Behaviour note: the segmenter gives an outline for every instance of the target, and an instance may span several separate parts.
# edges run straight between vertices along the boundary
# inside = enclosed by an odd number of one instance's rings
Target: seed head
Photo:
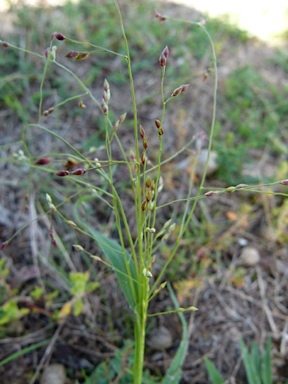
[[[168,233],[170,234],[171,233],[175,230],[176,224],[174,223],[170,225],[168,229]]]
[[[145,231],[151,233],[156,233],[156,229],[155,228],[147,227],[146,226]]]
[[[161,126],[161,124],[160,120],[156,119],[155,120],[155,125],[158,130]]]
[[[210,197],[212,197],[218,194],[220,192],[218,191],[209,191],[205,193],[205,196]]]
[[[56,249],[57,247],[57,242],[55,238],[53,238],[52,240],[52,244]]]
[[[154,208],[154,201],[151,201],[147,203],[147,210],[150,212],[152,212]]]
[[[110,87],[108,82],[106,78],[104,81],[104,83],[103,87],[106,92],[109,91]]]
[[[74,175],[82,175],[86,173],[86,170],[84,168],[80,168],[75,170],[71,173]]]
[[[47,193],[45,194],[46,200],[50,205],[52,203],[52,199],[50,195]]]
[[[288,179],[284,179],[286,180],[283,180],[279,183],[285,186],[288,186]]]
[[[77,224],[74,222],[70,220],[66,220],[66,222],[69,226],[76,227],[77,227]]]
[[[143,146],[145,150],[147,150],[149,145],[149,142],[147,138],[145,136],[143,139]]]
[[[198,24],[202,26],[206,24],[207,23],[207,19],[201,18],[198,23]]]
[[[8,244],[8,241],[6,241],[2,242],[2,244],[0,246],[0,250],[2,250],[6,248]]]
[[[84,251],[84,249],[81,245],[77,244],[74,244],[73,246],[76,251]]]
[[[148,269],[144,268],[143,270],[143,274],[144,276],[149,278],[153,277],[152,274]]]
[[[56,55],[57,47],[54,45],[53,45],[50,51],[49,52],[50,56],[51,55],[52,60],[56,61],[54,60],[56,60]]]
[[[116,122],[113,127],[114,131],[117,131],[120,124],[121,124],[125,121],[127,113],[125,113],[120,116],[120,117]]]
[[[50,163],[51,162],[51,158],[47,157],[43,157],[38,159],[33,163],[36,165],[46,165]]]
[[[79,54],[79,52],[78,51],[74,51],[74,50],[69,52],[64,56],[67,58],[76,58]]]
[[[49,109],[44,111],[43,114],[45,116],[47,116],[54,112],[54,108],[53,107],[49,108]]]
[[[145,184],[146,186],[146,188],[150,188],[152,183],[150,178],[148,177]]]
[[[161,14],[157,11],[155,11],[155,18],[159,20],[160,23],[164,22],[166,19],[166,17]]]
[[[108,106],[105,101],[103,97],[102,100],[101,105],[102,111],[104,114],[105,115],[109,114],[108,113]]]
[[[6,48],[9,47],[9,43],[8,42],[2,41],[2,43],[1,41],[2,47]]]
[[[239,184],[234,188],[239,189],[245,188],[250,186],[246,184]]]
[[[142,125],[140,125],[140,135],[142,139],[145,137],[145,131]]]
[[[146,193],[146,200],[147,202],[151,201],[154,195],[154,192],[150,190],[149,189]]]
[[[75,58],[75,60],[79,61],[84,60],[89,57],[89,53],[85,52],[80,52]]]
[[[102,96],[105,102],[108,103],[110,99],[110,87],[108,82],[106,78],[104,81],[104,85],[103,87],[104,89],[103,96]]]
[[[78,104],[78,106],[82,109],[86,109],[86,105],[84,104],[82,100],[80,100]]]
[[[163,229],[166,229],[170,226],[172,219],[170,219],[164,223]]]
[[[169,55],[169,50],[167,45],[162,52],[159,59],[159,64],[160,62],[161,67],[166,67],[167,59]]]
[[[70,170],[74,168],[79,164],[78,160],[77,160],[73,158],[68,158],[65,164],[65,169]]]
[[[130,158],[132,162],[136,162],[136,156],[133,150],[130,150]]]
[[[60,41],[62,41],[67,38],[61,33],[57,32],[53,32],[50,37],[52,41],[53,40],[56,39]]]
[[[56,175],[61,177],[65,177],[65,176],[69,175],[69,171],[67,170],[61,170],[57,172]]]
[[[147,159],[144,153],[143,153],[140,158],[140,163],[143,165],[146,163]]]
[[[174,90],[172,93],[172,96],[175,97],[182,93],[184,93],[186,91],[190,84],[184,84]]]
[[[125,113],[121,115],[119,119],[119,123],[121,124],[125,121],[127,114],[128,113]]]

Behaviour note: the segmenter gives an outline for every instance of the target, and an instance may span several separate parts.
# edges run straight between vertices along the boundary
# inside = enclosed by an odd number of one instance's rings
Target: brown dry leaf
[[[238,220],[238,216],[235,212],[229,211],[226,212],[226,218],[227,216],[228,220],[232,221],[236,221]]]
[[[176,291],[178,301],[180,304],[183,303],[186,298],[190,298],[193,294],[193,290],[202,286],[203,286],[203,282],[202,279],[196,278],[192,279],[182,280],[173,284],[174,287]]]
[[[71,314],[72,309],[72,305],[71,301],[69,301],[65,303],[62,307],[58,314],[58,320],[62,320]]]

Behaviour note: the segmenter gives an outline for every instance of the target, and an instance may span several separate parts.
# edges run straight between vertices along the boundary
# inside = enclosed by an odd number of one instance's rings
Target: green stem
[[[147,315],[148,299],[148,277],[143,275],[143,269],[145,266],[145,253],[143,247],[143,240],[142,236],[143,232],[143,223],[145,219],[144,213],[142,211],[142,206],[141,197],[142,193],[141,182],[140,156],[139,147],[138,126],[137,107],[131,63],[129,47],[123,21],[121,12],[117,0],[114,0],[117,11],[125,47],[127,58],[127,65],[133,109],[133,124],[135,147],[135,153],[137,165],[137,173],[135,181],[134,194],[134,198],[137,232],[138,265],[137,272],[137,277],[140,284],[139,284],[137,305],[135,309],[135,323],[134,327],[135,345],[133,373],[134,384],[141,384],[143,371],[145,343],[145,335]]]
[[[187,215],[185,223],[182,223],[181,228],[174,247],[171,252],[168,259],[163,267],[160,272],[150,291],[152,295],[156,288],[159,284],[167,268],[173,259],[180,245],[183,236],[194,213],[198,201],[201,197],[207,171],[210,154],[212,146],[213,139],[215,126],[216,116],[217,93],[218,79],[217,61],[216,54],[214,44],[210,35],[202,23],[193,22],[166,17],[169,19],[195,25],[202,28],[204,32],[208,38],[212,51],[214,72],[214,76],[213,105],[211,124],[209,137],[208,152],[208,156],[198,191],[194,199],[195,199],[188,215]]]

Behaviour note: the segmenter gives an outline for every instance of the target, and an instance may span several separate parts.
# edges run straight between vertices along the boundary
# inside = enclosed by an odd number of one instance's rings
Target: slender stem
[[[217,61],[215,49],[214,44],[210,35],[203,24],[189,21],[170,18],[170,19],[182,22],[187,23],[201,27],[208,38],[212,51],[213,60],[214,76],[213,104],[213,107],[211,123],[209,138],[208,151],[208,157],[205,165],[203,174],[198,191],[194,199],[195,199],[188,215],[187,215],[185,223],[182,223],[180,231],[176,241],[174,247],[171,252],[168,259],[163,267],[160,272],[150,291],[152,295],[156,288],[159,284],[168,266],[173,259],[180,245],[181,240],[183,236],[194,213],[198,201],[201,197],[207,171],[210,154],[211,151],[214,133],[216,117],[217,91],[218,83],[218,78]]]
[[[134,191],[134,198],[137,232],[138,265],[137,275],[140,285],[139,283],[137,306],[135,309],[135,322],[134,326],[135,346],[133,370],[133,378],[135,384],[141,384],[144,364],[145,336],[148,302],[148,278],[143,273],[143,269],[145,266],[145,253],[143,247],[143,224],[145,220],[145,213],[142,212],[142,204],[141,199],[142,193],[141,182],[140,155],[139,148],[138,125],[137,107],[130,56],[130,52],[121,12],[117,0],[114,0],[118,15],[126,50],[127,59],[127,65],[133,109],[133,124],[135,148],[135,152],[137,167]]]

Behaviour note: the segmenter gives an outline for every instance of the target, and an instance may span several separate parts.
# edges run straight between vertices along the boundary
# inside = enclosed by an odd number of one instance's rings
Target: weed
[[[242,339],[240,345],[241,347],[242,357],[245,368],[246,374],[247,379],[249,384],[273,384],[272,370],[271,349],[271,339],[268,339],[264,347],[263,353],[260,352],[259,348],[255,342],[252,344],[250,352]],[[205,359],[205,365],[209,375],[209,378],[212,384],[224,384],[224,379],[215,366],[209,359]]]
[[[162,381],[163,384],[178,383],[181,378],[181,370],[188,348],[188,329],[183,313],[197,310],[194,306],[180,308],[172,288],[163,279],[175,257],[179,254],[179,268],[181,264],[180,246],[199,201],[219,194],[261,190],[268,185],[255,187],[244,184],[203,192],[209,156],[196,192],[193,188],[193,178],[188,178],[188,195],[180,200],[164,201],[162,166],[189,148],[197,139],[196,135],[181,148],[170,156],[165,154],[165,140],[171,136],[165,116],[167,108],[178,98],[183,98],[189,91],[187,82],[166,85],[168,77],[173,73],[169,66],[171,56],[169,46],[163,46],[154,59],[153,71],[159,71],[158,89],[154,91],[161,105],[149,130],[139,116],[133,70],[143,70],[149,63],[138,56],[138,47],[144,47],[142,30],[134,39],[126,31],[119,6],[116,0],[102,11],[95,6],[90,20],[91,7],[81,3],[85,16],[82,22],[77,19],[76,30],[71,30],[77,15],[72,14],[67,30],[51,33],[49,46],[40,53],[33,51],[33,44],[39,36],[33,36],[25,49],[8,42],[1,41],[2,49],[19,51],[42,63],[44,68],[40,80],[40,91],[33,97],[34,103],[39,101],[37,113],[33,111],[35,122],[24,126],[21,135],[22,149],[6,160],[21,166],[21,178],[25,174],[28,180],[28,195],[33,197],[36,190],[43,198],[38,206],[39,214],[35,214],[30,223],[45,218],[47,236],[54,254],[58,253],[58,263],[52,264],[52,270],[69,296],[65,295],[60,309],[53,312],[60,325],[71,314],[78,316],[83,312],[85,295],[98,287],[98,281],[90,282],[90,273],[77,271],[67,250],[79,233],[97,245],[92,251],[83,238],[72,247],[85,258],[89,257],[96,265],[113,270],[130,309],[134,324],[134,343],[125,345],[116,352],[115,358],[98,366],[92,375],[103,382],[117,381],[139,384],[146,381],[143,371],[147,318],[161,315],[178,314],[182,327],[181,344]],[[167,20],[163,30],[169,32],[167,39],[171,38],[171,24],[185,23],[189,30],[195,27],[201,59],[210,46],[211,65],[206,75],[214,78],[213,93],[213,107],[210,125],[208,154],[211,150],[216,120],[217,66],[215,47],[203,20],[192,22],[174,19],[158,14],[160,21]],[[69,127],[62,126],[60,118],[70,118],[69,111],[79,109],[74,116],[82,118],[89,110],[92,135],[84,138],[80,123],[75,140],[72,144],[65,135]],[[175,309],[153,313],[149,311],[150,301],[167,288]],[[113,86],[111,78],[118,84],[128,81],[130,86],[130,98],[120,97],[120,113],[113,105]],[[177,225],[170,217],[164,222],[162,214],[164,208],[183,202],[184,212]],[[86,75],[87,61],[104,61],[109,59],[109,64],[121,62],[118,74],[100,63],[94,73]],[[165,245],[169,247],[169,252],[159,271],[154,267],[159,260],[159,252]],[[106,72],[103,84],[97,83],[97,93],[89,88],[100,72]],[[43,283],[40,289],[32,291],[31,296],[36,300],[47,292],[47,287]],[[109,23],[102,27],[95,23],[95,19],[104,17],[101,11],[108,12]],[[93,218],[100,214],[108,224],[101,227]],[[56,229],[61,224],[67,236],[59,237]],[[4,250],[15,237],[16,233],[1,245]],[[89,42],[83,42],[80,37],[84,31],[89,37]],[[123,129],[128,137],[128,143],[121,139]],[[10,310],[14,317],[20,315],[13,306]],[[135,19],[135,30],[139,24],[143,21]],[[152,29],[158,34],[160,29],[158,25]],[[44,137],[47,141],[44,146],[39,143]],[[130,39],[135,44],[131,51],[129,43]],[[132,65],[133,58],[138,59],[137,65]],[[119,20],[115,29],[115,14]],[[240,101],[244,97],[238,89]],[[68,266],[72,272],[67,276]],[[281,185],[286,185],[287,180],[283,180]],[[36,255],[33,262],[38,265]],[[246,110],[250,105],[244,103]]]

